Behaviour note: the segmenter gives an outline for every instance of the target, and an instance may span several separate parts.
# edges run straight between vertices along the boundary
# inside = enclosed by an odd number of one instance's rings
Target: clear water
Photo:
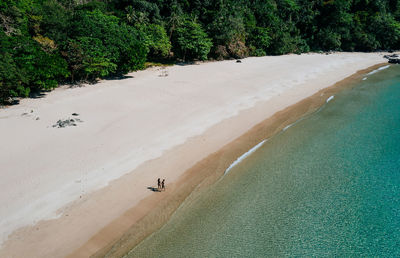
[[[371,75],[353,89],[342,92],[320,110],[290,128],[283,133],[272,138],[253,154],[234,168],[204,194],[184,203],[167,224],[130,252],[128,257],[259,257],[292,256],[325,256],[400,257],[400,66],[392,66],[387,69]]]

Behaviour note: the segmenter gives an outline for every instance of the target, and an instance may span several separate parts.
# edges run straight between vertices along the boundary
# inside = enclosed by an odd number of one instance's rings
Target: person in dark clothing
[[[162,190],[166,191],[165,190],[165,179],[163,179],[161,183],[161,186]]]
[[[158,180],[158,186],[157,190],[160,191],[161,187],[161,181],[159,177]]]

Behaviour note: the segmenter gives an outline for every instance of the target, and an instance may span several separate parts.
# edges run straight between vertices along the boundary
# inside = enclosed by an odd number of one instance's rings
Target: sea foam
[[[390,67],[390,65],[386,65],[386,66],[381,67],[368,73],[367,75],[371,75],[376,73],[382,70],[386,69]]]
[[[290,128],[293,124],[290,124],[288,125],[281,130],[284,131],[285,131]]]
[[[263,145],[268,139],[266,139],[256,145],[248,151],[235,160],[225,171],[224,174],[225,175],[234,167],[242,161],[249,156]],[[376,73],[382,70],[386,69],[390,67],[390,65],[386,65],[370,72],[366,75],[371,75]],[[286,131],[288,129],[298,122],[304,119],[300,119],[294,123],[288,125],[282,129],[282,132]],[[326,103],[328,103],[332,100],[333,100],[335,96],[333,95],[326,100]],[[368,78],[366,77],[362,79],[365,80]]]
[[[249,150],[238,158],[225,170],[224,175],[225,175],[234,167],[242,161],[253,153],[263,145],[268,139],[266,139],[256,145]],[[302,118],[297,121],[293,123],[288,125],[282,129],[282,132],[284,132],[295,124],[304,119],[305,118]],[[334,100],[334,95],[331,95],[326,101],[326,103],[330,102],[333,98]]]
[[[266,139],[256,145],[248,151],[235,160],[230,166],[226,169],[224,174],[226,174],[234,167],[250,155],[262,146],[262,145],[268,140]]]

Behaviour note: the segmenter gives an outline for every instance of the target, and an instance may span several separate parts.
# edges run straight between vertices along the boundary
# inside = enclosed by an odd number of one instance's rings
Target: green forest
[[[400,0],[206,0],[40,0],[0,0],[0,103],[8,103],[16,97],[27,97],[35,93],[52,89],[61,83],[72,83],[122,75],[132,71],[145,68],[147,62],[169,63],[211,59],[218,60],[251,56],[278,55],[289,53],[301,53],[311,51],[369,51],[399,49],[400,39]]]

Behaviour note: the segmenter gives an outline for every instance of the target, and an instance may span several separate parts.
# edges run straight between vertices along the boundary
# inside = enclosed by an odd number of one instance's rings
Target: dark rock
[[[383,57],[387,59],[396,58],[400,57],[398,56],[400,55],[394,54],[392,55],[384,55]]]
[[[72,113],[72,116],[78,116],[80,115],[76,113]]]
[[[68,119],[64,120],[59,120],[52,126],[55,127],[60,128],[64,128],[68,126],[77,126],[77,123],[75,122],[83,122],[79,119]]]
[[[242,63],[242,61],[240,60],[236,60],[236,63]]]
[[[389,61],[387,62],[394,64],[400,64],[400,58],[389,58]]]

